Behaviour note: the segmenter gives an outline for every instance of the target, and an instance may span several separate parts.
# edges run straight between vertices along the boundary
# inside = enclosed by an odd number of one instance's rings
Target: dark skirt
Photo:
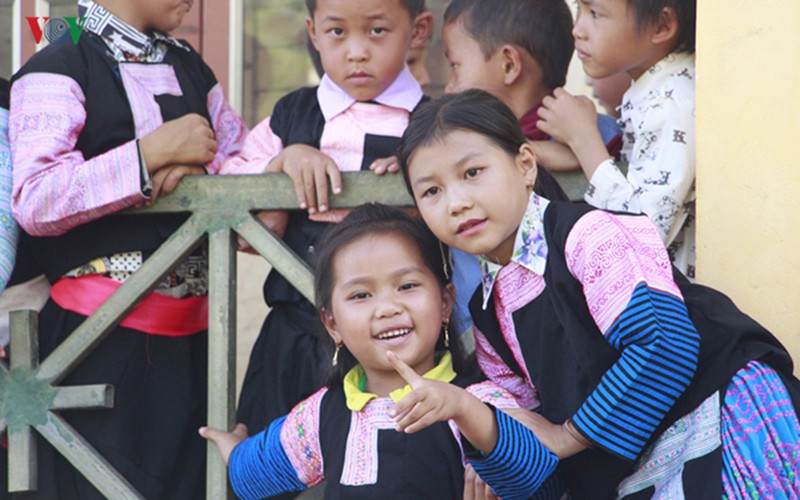
[[[206,444],[196,431],[206,421],[207,375],[207,333],[203,332],[190,336],[174,338],[151,335],[127,328],[115,328],[58,385],[110,384],[114,386],[114,409],[64,411],[60,415],[81,435],[135,488],[148,499],[196,499],[205,497]],[[39,435],[38,478],[38,492],[19,496],[19,498],[75,499],[104,498],[101,494],[51,446]],[[50,300],[40,314],[40,359],[44,358],[56,348],[63,339],[84,321],[84,316],[64,310]]]

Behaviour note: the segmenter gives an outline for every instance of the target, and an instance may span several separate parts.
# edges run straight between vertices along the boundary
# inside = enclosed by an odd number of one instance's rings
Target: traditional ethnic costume
[[[383,93],[370,102],[357,102],[324,74],[319,86],[299,89],[282,98],[276,104],[273,115],[256,126],[248,136],[240,156],[229,161],[223,166],[223,174],[255,174],[263,172],[269,161],[289,145],[304,144],[315,147],[332,159],[342,172],[367,170],[374,160],[394,155],[401,136],[407,125],[409,114],[424,97],[417,82],[406,68]],[[239,402],[237,420],[246,424],[252,432],[257,432],[274,420],[287,413],[300,401],[320,388],[323,383],[323,374],[330,363],[330,353],[324,351],[321,339],[321,327],[314,307],[286,280],[273,270],[268,277],[264,287],[265,300],[271,309],[252,351]],[[283,238],[286,244],[305,261],[311,263],[319,237],[329,224],[340,221],[346,213],[343,209],[308,216],[306,211],[290,211],[288,227]]]
[[[461,435],[453,422],[439,422],[413,434],[397,432],[389,412],[400,399],[411,391],[410,386],[392,392],[389,398],[365,393],[366,377],[359,364],[346,375],[342,385],[322,388],[294,408],[288,415],[273,422],[267,429],[238,445],[232,452],[229,463],[229,475],[236,495],[244,499],[255,499],[287,491],[299,491],[325,481],[325,498],[373,499],[377,498],[462,499],[465,458],[469,459],[475,469],[504,499],[529,498],[556,467],[558,459],[538,441],[533,433],[500,410],[519,407],[510,394],[489,381],[469,385],[470,379],[453,372],[450,354],[446,352],[433,369],[424,377],[458,385],[494,408],[499,429],[498,444],[488,457],[473,448]],[[548,482],[546,488],[556,490],[558,483]]]
[[[453,283],[457,290],[455,308],[454,312],[457,331],[461,334],[467,334],[467,338],[472,339],[472,322],[469,312],[469,298],[480,282],[480,267],[477,257],[466,253],[454,248],[450,249],[453,267]],[[534,190],[542,196],[553,201],[569,201],[568,197],[555,178],[542,166],[537,164],[537,183]],[[622,144],[621,132],[614,119],[605,114],[598,116],[598,128],[610,154],[615,157],[619,155]],[[543,107],[539,104],[528,111],[519,118],[519,123],[525,137],[531,141],[545,141],[552,140],[550,136],[538,128],[539,110]],[[471,351],[472,343],[469,339],[467,345]]]
[[[537,409],[553,423],[569,420],[594,447],[560,462],[560,469],[573,498],[649,498],[656,494],[671,498],[779,498],[800,496],[800,430],[796,410],[800,401],[800,383],[792,374],[792,360],[778,341],[761,326],[737,309],[727,297],[709,288],[691,284],[672,267],[658,228],[644,215],[614,215],[588,207],[551,202],[534,194],[518,231],[512,261],[502,267],[482,259],[482,287],[471,300],[479,364],[487,376],[516,396],[523,407]]]
[[[112,215],[121,210],[139,205],[149,199],[150,179],[137,142],[165,122],[194,112],[207,119],[215,131],[219,149],[214,161],[205,168],[215,174],[224,160],[239,151],[247,128],[228,104],[212,71],[189,45],[157,31],[150,36],[139,32],[93,2],[81,2],[79,14],[85,18],[79,42],[48,46],[33,56],[12,80],[10,134],[14,165],[14,212],[22,227],[31,235],[31,254],[52,284],[51,299],[40,314],[40,355],[43,360],[134,272],[187,219],[187,215]],[[62,416],[146,498],[202,498],[204,491],[206,444],[195,430],[206,421],[207,297],[207,253],[202,248],[167,276],[164,281],[62,381],[61,385],[112,384],[115,392],[114,410],[70,411]],[[40,439],[39,495],[44,498],[95,498],[101,495],[69,464]]]

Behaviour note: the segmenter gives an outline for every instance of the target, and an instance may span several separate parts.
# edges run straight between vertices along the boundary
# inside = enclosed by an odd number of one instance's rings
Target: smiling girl
[[[240,498],[260,498],[282,492],[302,490],[326,480],[325,497],[392,498],[462,498],[465,455],[475,470],[504,498],[529,498],[556,466],[557,458],[539,443],[531,431],[499,409],[518,408],[511,395],[491,382],[473,383],[454,339],[450,342],[448,329],[454,298],[443,248],[422,222],[398,210],[378,205],[367,205],[357,209],[326,234],[316,265],[316,293],[318,310],[333,352],[331,383],[297,405],[288,415],[273,422],[268,429],[242,442],[247,430],[241,423],[232,434],[202,427],[200,434],[216,443],[228,463],[231,483]]]

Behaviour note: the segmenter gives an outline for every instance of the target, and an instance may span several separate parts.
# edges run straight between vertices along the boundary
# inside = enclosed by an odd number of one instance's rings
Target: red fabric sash
[[[174,337],[193,335],[208,328],[208,295],[180,299],[159,294],[154,292],[145,297],[121,322],[121,326],[141,331],[147,334]],[[51,298],[63,309],[89,316],[105,302],[122,284],[112,279],[97,275],[90,275],[77,278],[61,278],[51,287]]]

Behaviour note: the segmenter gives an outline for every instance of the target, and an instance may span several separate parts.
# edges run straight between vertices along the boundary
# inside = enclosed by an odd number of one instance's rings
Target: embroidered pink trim
[[[672,266],[658,230],[646,216],[614,215],[600,211],[593,211],[583,216],[572,229],[565,244],[565,255],[569,270],[583,285],[584,294],[591,314],[601,331],[605,333],[627,306],[634,288],[640,283],[647,283],[649,288],[672,294],[682,299],[682,295],[672,277]]]
[[[466,388],[467,391],[482,401],[500,409],[516,408],[520,407],[515,397],[509,392],[499,385],[491,381],[486,381],[473,384]]]
[[[229,158],[239,154],[243,147],[248,131],[247,127],[242,119],[229,103],[220,84],[216,84],[208,94],[207,105],[212,125],[218,145],[218,150],[213,162],[207,166],[209,173],[215,174],[219,172],[222,164]]]
[[[361,411],[352,412],[351,423],[348,433],[345,456],[340,484],[355,486],[373,484],[377,482],[379,465],[378,460],[378,430],[393,429],[397,426],[388,413],[395,405],[391,398],[378,398],[370,401]]]
[[[142,202],[147,198],[142,194],[138,151],[134,140],[87,161],[75,146],[85,124],[86,112],[84,107],[85,97],[78,83],[66,76],[46,73],[30,73],[16,81],[11,91],[11,110],[9,120],[9,136],[14,168],[14,179],[12,195],[12,208],[15,218],[28,233],[37,236],[57,236],[77,226]]]
[[[538,393],[533,385],[516,375],[503,361],[480,330],[473,326],[475,341],[477,361],[483,372],[489,379],[510,393],[516,400],[520,407],[532,410],[537,409],[541,404],[538,398]]]
[[[322,400],[329,388],[324,387],[294,407],[287,416],[281,431],[280,439],[289,460],[296,471],[301,482],[310,487],[314,486],[324,479],[323,468],[324,464],[320,444],[319,430],[320,426],[320,410]]]
[[[119,68],[122,81],[130,104],[135,126],[137,138],[142,138],[151,133],[163,123],[160,107],[154,97],[161,95],[183,96],[174,68],[170,64],[119,63]]]
[[[269,162],[283,150],[283,145],[280,138],[273,132],[270,126],[270,118],[266,118],[250,131],[245,138],[239,155],[227,159],[221,166],[219,173],[239,175],[246,174],[259,174],[263,173]]]

